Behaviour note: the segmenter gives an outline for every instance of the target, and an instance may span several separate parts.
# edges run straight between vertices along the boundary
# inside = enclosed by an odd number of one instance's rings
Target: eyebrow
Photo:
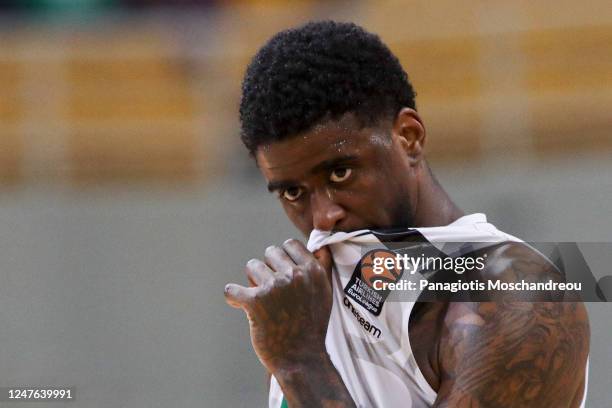
[[[357,159],[357,155],[344,155],[337,157],[322,161],[308,171],[308,174],[313,174],[322,171],[326,170],[330,170],[340,165]],[[285,189],[296,186],[299,182],[292,180],[282,180],[280,181],[273,181],[269,183],[267,187],[269,192],[273,192],[279,190]]]
[[[268,184],[267,188],[269,192],[273,192],[279,190],[288,189],[286,188],[292,187],[299,183],[295,182],[297,181],[284,180],[286,181],[276,181],[268,183]]]
[[[348,163],[357,159],[356,155],[347,154],[345,155],[326,160],[323,161],[312,168],[309,172],[311,174],[317,173],[323,170],[330,170],[339,166],[339,165]]]

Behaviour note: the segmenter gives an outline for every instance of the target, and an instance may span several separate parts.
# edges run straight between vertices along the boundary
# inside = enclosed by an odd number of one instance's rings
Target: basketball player
[[[407,308],[399,303],[383,305],[380,317],[343,295],[340,267],[334,267],[328,244],[330,236],[343,239],[333,232],[395,228],[416,229],[427,238],[437,236],[483,237],[491,240],[483,278],[509,280],[556,278],[557,270],[537,252],[489,224],[483,214],[465,215],[438,184],[423,155],[427,132],[415,106],[415,93],[399,62],[378,37],[348,23],[318,22],[276,34],[253,58],[244,78],[240,111],[243,140],[268,183],[269,190],[276,193],[290,220],[305,236],[323,234],[323,241],[310,237],[311,253],[301,241],[291,239],[278,246],[269,246],[262,258],[249,261],[245,267],[250,287],[229,283],[225,289],[227,303],[247,312],[253,349],[271,376],[271,407],[342,407],[369,406],[481,408],[530,407],[574,408],[584,404],[589,338],[588,318],[582,303],[524,302],[419,302]],[[382,355],[393,341],[412,355]],[[351,344],[354,334],[340,332],[357,321],[361,338]],[[372,364],[357,356],[363,346],[362,355],[382,363]],[[390,358],[409,362],[393,369]]]

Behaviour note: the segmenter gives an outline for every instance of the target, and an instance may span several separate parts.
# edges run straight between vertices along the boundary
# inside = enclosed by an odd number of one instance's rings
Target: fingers
[[[294,239],[290,239],[285,241],[282,246],[284,250],[291,258],[296,264],[305,264],[313,259],[313,255],[305,246],[301,241]]]
[[[324,271],[327,276],[331,284],[332,264],[333,263],[331,253],[327,246],[315,251],[314,254],[310,252],[302,242],[294,239],[290,239],[285,241],[283,245],[284,250],[286,251],[297,264],[306,265],[311,264],[310,272],[316,274],[319,265],[323,267],[322,271]]]
[[[234,283],[230,283],[225,286],[224,293],[226,302],[231,306],[237,308],[241,308],[246,311],[248,309],[251,302],[255,297],[259,291],[259,287],[245,287]]]
[[[271,267],[273,271],[288,274],[292,270],[295,265],[295,263],[286,252],[286,251],[281,248],[274,246],[270,246],[265,250],[265,254],[264,259],[267,265]]]
[[[323,267],[330,282],[331,283],[332,272],[333,260],[331,252],[327,246],[325,246],[314,252],[315,257]]]
[[[332,257],[329,248],[325,247],[312,254],[301,241],[291,239],[284,242],[282,247],[272,246],[268,247],[265,252],[264,262],[257,259],[252,259],[246,264],[245,271],[251,288],[231,283],[225,286],[225,295],[226,301],[230,306],[247,310],[256,296],[267,291],[272,287],[282,286],[292,282],[298,286],[303,285],[307,287],[314,283],[313,289],[328,286],[326,282],[331,282]]]
[[[259,286],[273,279],[273,271],[263,262],[257,259],[252,259],[246,264],[245,271],[249,280],[252,286]]]

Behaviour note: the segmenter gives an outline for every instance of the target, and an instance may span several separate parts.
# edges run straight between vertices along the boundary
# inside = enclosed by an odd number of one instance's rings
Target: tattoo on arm
[[[450,303],[446,313],[445,324],[440,342],[439,361],[441,372],[441,385],[435,407],[505,408],[534,407],[574,408],[579,406],[584,390],[584,380],[589,344],[589,329],[586,311],[583,304],[578,302],[520,302],[503,299],[497,302],[475,303]],[[547,266],[535,267],[532,262],[544,262],[538,259],[526,260],[522,258],[520,262],[511,262],[506,271],[514,277],[537,273],[547,273]]]
[[[277,377],[289,406],[292,408],[307,407],[338,408],[354,408],[355,404],[340,376],[328,356],[321,356],[321,358],[307,362],[303,366],[279,373]]]

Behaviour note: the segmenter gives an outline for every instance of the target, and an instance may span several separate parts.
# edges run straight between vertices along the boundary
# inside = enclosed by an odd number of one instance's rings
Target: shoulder
[[[565,275],[554,263],[527,244],[520,242],[504,242],[479,251],[479,255],[485,257],[484,267],[471,278],[486,282],[525,283],[551,282],[560,283],[565,281]],[[551,291],[506,291],[494,290],[487,293],[487,298],[494,301],[507,300],[542,301],[556,301],[563,297],[563,293]]]
[[[585,369],[589,346],[589,329],[586,311],[582,303],[571,301],[549,301],[550,294],[540,295],[530,301],[518,301],[512,294],[492,295],[490,302],[449,302],[441,321],[438,356],[441,382],[437,406],[486,406],[507,407],[530,406],[555,406],[578,407],[584,389]],[[527,245],[515,242],[505,242],[484,250],[487,259],[480,278],[517,282],[523,280],[533,282],[563,279],[563,274],[547,259]]]
[[[496,278],[504,278],[521,277],[526,275],[539,276],[544,275],[548,277],[561,276],[560,272],[552,262],[527,244],[522,242],[507,241],[491,246],[480,251],[482,255],[486,256],[485,268],[482,270],[487,277]],[[509,272],[518,268],[521,272],[513,276]]]

